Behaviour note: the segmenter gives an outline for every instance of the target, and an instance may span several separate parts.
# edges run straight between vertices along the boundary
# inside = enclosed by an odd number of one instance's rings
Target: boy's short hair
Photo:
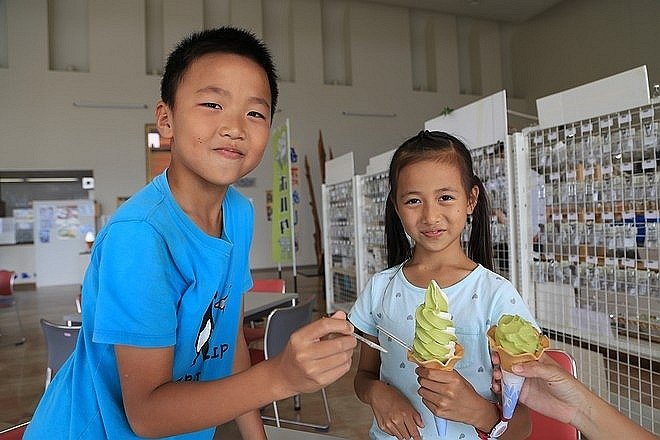
[[[271,94],[271,118],[275,111],[278,96],[277,73],[270,52],[264,43],[251,32],[246,30],[230,27],[222,27],[194,33],[180,41],[176,48],[168,56],[163,76],[161,82],[161,100],[171,108],[174,108],[176,91],[186,71],[193,62],[203,56],[209,54],[220,53],[233,54],[245,57],[255,62],[263,68],[267,76]]]

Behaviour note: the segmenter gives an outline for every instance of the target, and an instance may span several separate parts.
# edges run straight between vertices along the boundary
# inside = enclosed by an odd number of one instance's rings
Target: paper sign
[[[630,123],[631,119],[631,117],[629,113],[625,113],[627,114],[623,114],[619,115],[618,119],[619,125],[627,124]]]

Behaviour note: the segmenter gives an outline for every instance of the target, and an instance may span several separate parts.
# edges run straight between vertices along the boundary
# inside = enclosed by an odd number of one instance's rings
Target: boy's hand
[[[288,343],[282,353],[273,359],[284,382],[283,384],[288,394],[308,393],[316,391],[334,382],[350,370],[353,351],[357,343],[356,339],[352,335],[353,327],[346,319],[345,312],[336,312],[331,318],[322,318],[301,328],[292,334]],[[325,338],[333,334],[334,338]]]
[[[382,382],[378,382],[375,386],[371,401],[371,407],[379,427],[383,431],[395,437],[399,440],[405,440],[412,439],[419,440],[422,438],[419,432],[418,427],[424,428],[424,423],[422,417],[412,405],[409,400],[402,395],[398,390]]]

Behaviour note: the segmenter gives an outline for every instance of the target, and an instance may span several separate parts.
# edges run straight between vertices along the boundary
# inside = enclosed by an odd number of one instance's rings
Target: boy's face
[[[202,56],[193,62],[185,73],[176,92],[174,110],[161,102],[157,105],[156,112],[157,123],[162,136],[173,138],[172,155],[169,178],[179,180],[190,179],[219,186],[230,185],[256,168],[262,157],[268,140],[271,123],[271,94],[267,76],[263,68],[250,59],[234,54],[217,53]]]

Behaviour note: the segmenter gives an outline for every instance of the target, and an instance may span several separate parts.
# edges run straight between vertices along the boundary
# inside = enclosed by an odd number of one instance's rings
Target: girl
[[[390,192],[386,203],[385,228],[389,268],[375,275],[358,298],[349,315],[350,321],[369,338],[382,344],[389,352],[382,355],[362,343],[358,369],[354,384],[358,398],[371,406],[375,417],[369,434],[372,439],[396,438],[401,439],[438,438],[433,417],[437,415],[448,420],[447,439],[484,439],[501,419],[491,388],[492,368],[485,332],[505,313],[516,314],[534,322],[521,297],[509,282],[492,271],[492,249],[490,237],[490,207],[480,178],[474,175],[470,153],[461,141],[446,133],[423,131],[403,143],[395,152],[389,170]],[[465,355],[452,372],[429,370],[407,361],[405,350],[384,335],[379,338],[377,324],[412,345],[414,334],[414,311],[424,300],[424,290],[432,279],[436,280],[448,297],[458,339],[465,349]],[[526,438],[531,428],[526,407],[520,405],[502,438]],[[468,216],[473,216],[467,256],[460,241]]]

